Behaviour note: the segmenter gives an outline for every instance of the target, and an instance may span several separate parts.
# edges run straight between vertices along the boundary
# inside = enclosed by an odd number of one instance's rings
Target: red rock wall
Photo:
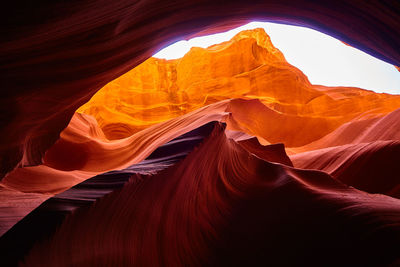
[[[129,183],[98,201],[87,209],[82,209],[67,217],[54,235],[34,247],[20,266],[228,266],[387,266],[398,260],[397,244],[400,237],[400,201],[383,195],[370,195],[345,185],[323,172],[295,169],[291,167],[262,160],[234,141],[226,138],[222,127],[216,127],[213,133],[181,162],[155,175],[147,176],[134,175]],[[285,154],[280,157],[275,153],[279,161],[285,161]]]
[[[56,141],[61,130],[66,127],[75,110],[89,99],[96,91],[109,82],[145,60],[161,48],[179,39],[215,32],[239,25],[251,20],[268,20],[308,26],[334,36],[351,45],[396,65],[400,65],[400,34],[400,3],[396,1],[305,1],[274,0],[262,1],[161,1],[88,0],[63,2],[47,1],[8,3],[3,6],[0,18],[1,31],[0,60],[1,64],[0,137],[0,173],[2,177],[15,167],[39,164],[45,151]]]

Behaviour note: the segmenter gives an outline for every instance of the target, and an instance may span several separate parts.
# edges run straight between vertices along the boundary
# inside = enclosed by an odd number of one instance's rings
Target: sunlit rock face
[[[258,121],[270,125],[253,128],[252,133],[272,142],[282,142],[289,147],[303,146],[322,137],[344,123],[354,119],[378,117],[392,111],[400,106],[400,97],[386,94],[380,94],[356,88],[338,87],[327,87],[311,85],[305,75],[298,69],[288,64],[281,52],[273,46],[269,37],[262,28],[241,32],[229,41],[206,48],[193,48],[183,58],[175,60],[167,60],[152,58],[105,86],[86,104],[79,108],[77,112],[88,114],[95,118],[108,139],[113,140],[127,137],[149,126],[184,114],[209,104],[230,98],[258,99],[267,107],[262,107],[261,118],[251,117],[248,121]]]
[[[105,86],[87,103],[79,108],[54,144],[45,153],[42,164],[16,169],[3,178],[0,185],[0,248],[5,265],[40,266],[222,266],[298,265],[319,266],[327,265],[338,266],[373,265],[378,266],[399,263],[398,245],[400,241],[400,184],[397,160],[400,146],[400,97],[353,88],[311,85],[301,71],[287,63],[281,52],[275,48],[262,29],[240,32],[230,41],[204,49],[194,48],[181,59],[169,61],[152,58]]]
[[[355,47],[395,65],[400,66],[400,39],[399,30],[400,12],[396,1],[376,1],[366,3],[362,0],[348,1],[321,2],[307,0],[289,1],[272,0],[226,1],[203,0],[200,5],[197,1],[176,0],[172,3],[158,0],[135,1],[117,0],[111,2],[106,0],[84,0],[63,2],[53,1],[27,2],[9,2],[1,17],[2,34],[0,47],[2,92],[0,103],[1,112],[0,137],[0,176],[3,177],[16,167],[37,165],[41,163],[44,153],[58,138],[60,133],[68,124],[76,109],[89,100],[92,95],[106,84],[144,61],[158,50],[177,40],[226,30],[253,20],[266,20],[306,26],[329,34]]]

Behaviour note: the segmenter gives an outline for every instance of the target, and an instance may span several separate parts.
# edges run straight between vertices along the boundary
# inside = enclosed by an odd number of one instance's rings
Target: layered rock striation
[[[0,183],[0,235],[0,250],[4,265],[41,266],[83,266],[116,265],[151,266],[316,265],[395,265],[400,262],[397,246],[400,242],[400,186],[398,160],[400,145],[400,96],[376,93],[357,88],[313,86],[301,71],[287,63],[283,55],[275,47],[262,29],[240,32],[230,41],[204,49],[194,48],[183,58],[171,61],[152,58],[108,84],[76,112],[55,143],[41,156],[42,149],[54,141],[50,138],[36,150],[42,161],[34,164],[26,153],[22,161],[37,166],[24,166],[9,172]],[[39,132],[43,125],[39,123],[37,141],[59,127],[50,127],[47,133]],[[59,113],[47,119],[64,123],[59,119],[64,101],[60,99]],[[35,97],[51,104],[52,98],[44,98],[38,93]],[[26,141],[33,146],[40,144],[26,137]],[[69,106],[72,112],[76,103]]]
[[[146,60],[159,49],[180,39],[226,30],[253,20],[267,20],[305,26],[324,32],[366,52],[398,66],[400,65],[400,38],[398,33],[400,28],[400,7],[396,1],[381,1],[367,2],[359,0],[351,1],[313,1],[309,0],[289,1],[274,0],[260,1],[256,0],[244,1],[189,1],[177,0],[170,2],[156,0],[136,1],[117,0],[112,2],[105,0],[86,0],[62,2],[55,1],[25,2],[8,2],[2,9],[1,22],[0,67],[1,92],[0,111],[1,116],[0,133],[0,176],[3,177],[16,167],[41,164],[44,153],[58,138],[60,133],[68,124],[76,109],[90,99],[93,94],[106,84]]]

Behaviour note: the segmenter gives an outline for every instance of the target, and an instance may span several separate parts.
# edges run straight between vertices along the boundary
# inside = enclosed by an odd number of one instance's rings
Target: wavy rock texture
[[[371,193],[380,193],[389,195],[400,198],[400,179],[398,174],[399,145],[400,137],[399,133],[400,125],[400,108],[381,118],[377,118],[352,121],[343,125],[331,133],[320,139],[305,146],[292,149],[290,157],[296,167],[301,168],[323,170],[339,180],[347,184]]]
[[[193,48],[182,58],[175,60],[167,60],[151,58],[132,70],[108,84],[87,103],[76,111],[94,116],[107,138],[111,140],[124,138],[152,125],[187,113],[203,106],[226,99],[237,98],[260,99],[262,104],[250,104],[245,109],[259,109],[262,118],[247,117],[248,124],[254,121],[270,125],[269,127],[260,126],[254,134],[258,135],[271,142],[282,142],[291,147],[301,146],[321,138],[342,124],[356,118],[369,116],[371,118],[379,116],[400,107],[400,96],[381,94],[356,88],[340,87],[326,87],[311,85],[306,77],[301,71],[287,63],[282,53],[274,47],[264,29],[256,29],[241,32],[225,43],[214,45],[206,49]],[[285,127],[278,135],[276,130],[269,130],[270,127]],[[297,135],[292,135],[295,130]],[[231,108],[236,109],[234,104]],[[277,121],[282,123],[278,126]]]
[[[81,1],[39,1],[34,2],[20,1],[10,1],[2,7],[1,22],[0,67],[1,94],[0,157],[0,177],[4,176],[16,167],[40,164],[45,151],[57,140],[61,131],[66,127],[77,108],[89,100],[94,93],[106,84],[144,61],[158,50],[179,39],[226,30],[253,20],[267,20],[307,26],[329,34],[353,46],[395,65],[400,66],[400,34],[400,4],[396,1],[323,1],[301,0],[297,1],[281,0],[218,1],[208,0],[196,1],[177,0],[171,1],[149,0],[142,1],[130,0],[85,0]]]
[[[44,164],[39,166],[20,168],[11,173],[1,181],[0,186],[22,193],[20,198],[25,198],[25,193],[57,194],[95,175],[117,169],[123,169],[142,161],[161,145],[183,134],[212,121],[225,121],[229,115],[228,128],[236,130],[242,130],[242,118],[248,117],[242,115],[235,119],[235,114],[244,110],[251,118],[251,114],[260,112],[259,108],[266,108],[258,100],[226,100],[199,109],[179,117],[154,125],[127,138],[111,141],[107,140],[94,119],[88,115],[76,113],[67,129],[63,131],[60,138],[56,143],[46,154]],[[1,225],[14,225],[17,221],[10,222],[11,218],[7,216],[0,218]],[[31,201],[25,211],[27,213],[37,206],[37,201]],[[254,104],[258,108],[245,110],[248,101]],[[238,110],[236,111],[231,110],[233,106]],[[245,129],[243,131],[252,132]]]
[[[293,148],[290,150],[297,153],[327,147],[338,146],[346,144],[353,144],[371,142],[379,140],[400,140],[400,134],[398,130],[400,127],[400,123],[398,119],[400,115],[400,109],[398,109],[380,118],[375,118],[369,119],[368,117],[354,120],[344,124],[331,133],[316,141],[301,147]]]
[[[9,198],[9,190],[13,191],[11,203],[5,201],[2,208],[5,212],[0,213],[0,227],[3,231],[1,234],[36,207],[44,200],[98,174],[118,169],[123,169],[142,161],[161,145],[177,137],[212,121],[221,121],[228,114],[225,110],[229,104],[229,100],[211,105],[174,119],[148,128],[128,138],[110,142],[104,138],[102,131],[98,126],[96,120],[87,115],[76,113],[67,129],[62,132],[60,140],[46,153],[46,163],[38,166],[18,168],[0,182],[0,197],[5,199]],[[17,209],[18,216],[9,216],[9,206],[17,205],[18,201],[25,204]]]
[[[342,184],[323,172],[299,170],[283,165],[270,163],[255,156],[234,141],[226,138],[222,127],[218,127],[204,143],[178,164],[153,176],[134,175],[128,184],[99,201],[89,209],[78,212],[66,219],[54,236],[31,251],[21,266],[41,266],[45,265],[72,266],[122,265],[141,266],[234,266],[276,264],[316,265],[321,264],[367,264],[372,265],[393,263],[399,256],[396,245],[400,239],[400,201],[386,196],[373,196],[346,186]]]
[[[183,59],[168,61],[152,58],[106,86],[76,113],[58,139],[46,152],[40,165],[17,168],[0,181],[0,229],[4,234],[0,239],[3,263],[7,265],[44,266],[96,266],[101,265],[180,266],[213,265],[217,266],[250,265],[383,265],[399,263],[398,245],[400,241],[400,210],[398,168],[400,120],[400,96],[376,93],[357,88],[316,86],[310,84],[302,72],[288,64],[263,31],[259,30],[241,32],[230,41],[204,49],[192,49]],[[59,109],[47,121],[55,120],[62,124],[64,99],[59,98]],[[46,139],[48,143],[36,147],[39,156],[52,139]],[[25,154],[23,162],[31,164],[34,157]],[[59,128],[51,126],[46,134],[54,134]],[[87,91],[82,91],[80,101],[87,99]],[[25,141],[35,146],[39,144],[26,137]],[[53,105],[52,98],[45,98],[48,103],[42,106]],[[76,102],[72,101],[68,108],[76,107]],[[38,140],[46,133],[39,131]],[[37,123],[37,131],[45,124]],[[32,148],[24,145],[25,153]]]
[[[290,156],[297,168],[323,170],[344,183],[364,191],[372,193],[380,193],[400,198],[400,178],[399,174],[400,168],[399,162],[400,148],[400,141],[375,141],[375,142],[355,144],[356,145],[345,145],[310,151]]]
[[[51,236],[61,224],[67,215],[71,214],[75,209],[89,207],[97,200],[115,190],[122,187],[130,178],[134,174],[153,174],[168,167],[181,160],[196,146],[200,144],[212,131],[216,122],[211,122],[185,134],[159,147],[149,156],[143,161],[139,163],[122,170],[116,170],[99,175],[89,179],[69,189],[50,198],[33,211],[27,215],[2,236],[0,238],[0,253],[2,260],[2,265],[8,266],[16,265],[32,248],[35,243],[45,240]],[[253,147],[257,148],[257,142],[252,141]],[[280,160],[276,156],[275,159]]]

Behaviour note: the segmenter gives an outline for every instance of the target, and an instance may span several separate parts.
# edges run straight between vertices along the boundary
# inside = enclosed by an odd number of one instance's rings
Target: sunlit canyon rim
[[[301,71],[288,63],[263,29],[242,31],[229,41],[206,48],[192,48],[182,59],[168,60],[149,57],[158,49],[176,40],[225,30],[257,18],[302,25],[321,30],[396,66],[400,66],[400,6],[397,2],[329,1],[269,1],[223,2],[97,1],[76,3],[42,3],[10,6],[5,22],[1,45],[2,91],[0,212],[1,266],[288,266],[395,266],[400,263],[400,97],[352,87],[330,87],[311,84]]]

